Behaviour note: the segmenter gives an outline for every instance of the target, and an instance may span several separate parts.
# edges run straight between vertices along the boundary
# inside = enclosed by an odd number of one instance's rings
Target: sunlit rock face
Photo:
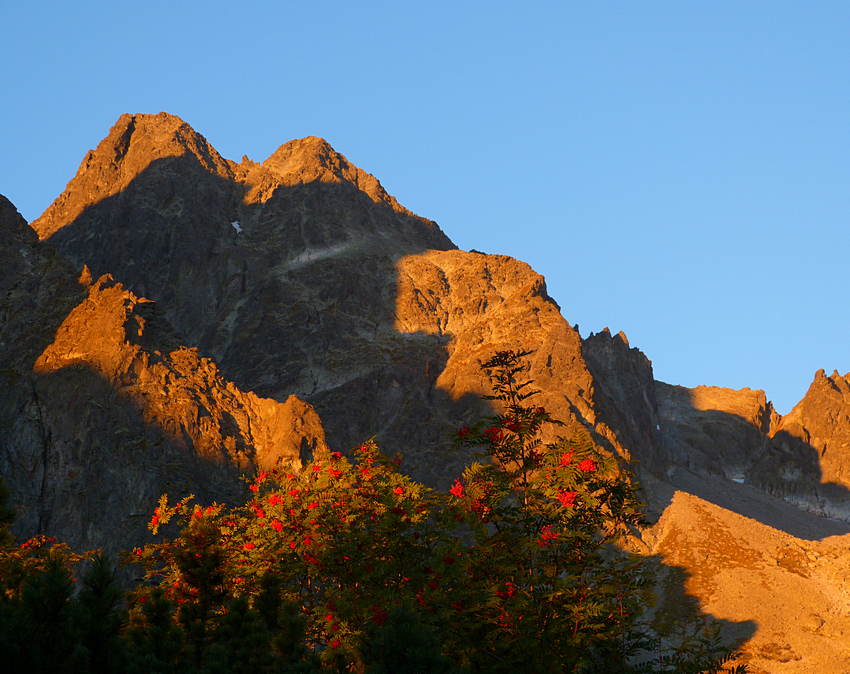
[[[850,574],[850,559],[846,553],[850,541],[849,526],[811,515],[757,490],[720,477],[691,475],[672,491],[665,512],[646,538],[652,552],[660,557],[664,591],[653,610],[657,625],[671,627],[675,619],[692,612],[697,605],[724,625],[724,636],[743,651],[742,663],[747,663],[751,672],[809,674],[844,674],[850,657],[850,598],[846,582]],[[683,592],[668,590],[681,587]]]
[[[244,336],[243,315],[262,323],[278,295],[289,293],[288,284],[305,283],[303,268],[317,264],[325,270],[336,261],[354,257],[367,265],[350,273],[372,280],[376,265],[407,252],[455,247],[433,222],[412,215],[385,192],[376,179],[353,166],[321,139],[307,138],[285,144],[261,165],[245,159],[239,164],[223,159],[202,136],[178,118],[162,113],[158,115],[123,115],[97,149],[89,152],[63,194],[32,224],[42,240],[47,239],[78,266],[88,265],[95,279],[108,272],[136,294],[156,300],[179,335],[221,361],[237,359],[240,370],[266,371],[265,363],[246,363],[240,356],[253,335]],[[274,359],[279,344],[267,344],[265,357]],[[362,287],[338,288],[356,297]],[[290,315],[293,320],[313,319],[312,307],[306,316]],[[289,359],[293,353],[277,355],[278,363]]]
[[[69,258],[77,272],[86,264],[94,279],[108,273],[134,296],[153,299],[180,346],[194,348],[240,389],[283,403],[293,394],[316,407],[331,445],[343,451],[375,435],[387,452],[403,454],[405,470],[434,485],[446,485],[468,457],[443,455],[452,429],[486,411],[477,398],[487,388],[478,364],[501,348],[532,349],[532,373],[548,407],[573,427],[585,429],[600,446],[631,461],[648,485],[677,465],[758,484],[778,493],[764,462],[787,432],[762,392],[701,387],[691,390],[654,382],[650,361],[624,337],[603,331],[583,341],[546,292],[544,279],[523,263],[508,257],[460,252],[434,222],[412,214],[387,193],[377,179],[356,166],[319,137],[288,141],[263,162],[227,160],[181,119],[161,112],[157,115],[123,115],[103,141],[86,156],[67,189],[33,225],[40,238]],[[812,459],[799,451],[791,463],[805,474]],[[802,486],[787,495],[822,498]]]
[[[68,279],[86,266],[94,280],[108,274],[134,297],[153,299],[161,323],[170,325],[174,348],[197,349],[198,362],[211,363],[222,380],[280,404],[294,395],[312,405],[321,417],[329,445],[344,451],[375,435],[387,452],[402,454],[406,471],[433,485],[446,486],[469,457],[444,455],[452,429],[489,410],[477,398],[487,387],[478,365],[496,349],[532,349],[531,372],[547,406],[571,427],[584,429],[598,445],[629,461],[649,487],[678,466],[757,484],[773,492],[819,502],[831,494],[788,476],[813,473],[815,463],[828,481],[842,481],[838,447],[816,460],[800,449],[788,460],[787,435],[808,442],[803,431],[783,426],[762,392],[701,387],[690,390],[653,381],[651,362],[624,337],[605,330],[583,341],[547,293],[543,278],[514,258],[459,251],[435,223],[412,214],[387,193],[376,178],[357,167],[318,137],[288,141],[263,162],[227,160],[179,117],[160,115],[123,115],[96,149],[88,153],[65,191],[33,225],[42,245],[17,224],[26,245],[43,252],[55,247],[71,264],[54,255],[54,266],[65,265]],[[42,350],[85,289],[73,279],[64,310],[59,308],[41,340]],[[785,468],[773,470],[782,447]],[[801,430],[815,423],[796,421]]]
[[[68,368],[82,368],[98,376],[137,410],[142,422],[163,431],[171,443],[214,465],[234,467],[239,472],[250,473],[256,465],[265,470],[280,462],[286,467],[297,466],[317,449],[324,448],[324,437],[318,417],[312,409],[292,396],[284,403],[258,397],[250,392],[244,393],[221,377],[214,363],[199,356],[196,349],[174,346],[154,303],[134,296],[106,275],[90,287],[88,297],[72,311],[58,329],[54,340],[37,359],[33,370],[37,375],[49,375]],[[310,433],[292,438],[295,424]]]
[[[848,378],[818,373],[808,395],[786,418],[780,418],[762,391],[674,387],[654,380],[651,361],[623,335],[604,330],[583,340],[547,292],[544,278],[511,257],[459,251],[437,225],[406,210],[371,176],[317,137],[288,141],[263,162],[227,160],[177,116],[124,114],[97,148],[89,153],[65,191],[30,228],[7,200],[0,198],[0,471],[22,506],[20,532],[55,534],[80,549],[104,546],[115,551],[150,540],[146,526],[160,493],[236,504],[247,495],[240,477],[281,464],[294,467],[322,447],[345,451],[374,436],[386,453],[402,455],[402,470],[434,487],[446,488],[470,458],[447,452],[452,430],[493,410],[478,397],[489,390],[479,365],[499,349],[527,350],[538,403],[565,422],[564,435],[579,429],[638,473],[656,525],[644,534],[645,550],[665,566],[658,610],[661,620],[699,604],[727,623],[734,638],[748,639],[748,658],[760,671],[844,671],[831,665],[850,645],[844,594],[847,525],[818,518],[774,498],[770,493],[813,511],[848,519],[846,451],[850,436]],[[782,618],[810,593],[794,620]]]

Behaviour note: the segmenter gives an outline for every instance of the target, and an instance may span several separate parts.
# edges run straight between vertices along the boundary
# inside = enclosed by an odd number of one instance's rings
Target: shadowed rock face
[[[182,345],[194,348],[240,388],[283,403],[293,394],[311,403],[322,416],[329,443],[342,451],[375,435],[387,452],[404,454],[404,468],[430,484],[445,486],[466,462],[466,456],[443,457],[451,429],[486,412],[477,399],[486,387],[478,365],[498,348],[534,349],[532,373],[548,407],[570,426],[587,429],[597,444],[631,461],[647,485],[676,465],[752,482],[779,494],[766,459],[789,430],[778,430],[779,419],[762,392],[701,387],[690,390],[653,381],[651,362],[622,336],[605,331],[582,341],[546,293],[544,279],[513,258],[460,252],[434,223],[408,212],[369,174],[350,163],[324,140],[312,137],[288,142],[263,162],[226,160],[181,119],[163,114],[122,116],[97,149],[87,154],[70,186],[32,226],[80,268],[87,264],[95,278],[109,273],[136,296],[154,299]],[[799,449],[790,464],[808,475],[814,470],[812,453]],[[814,494],[810,488],[797,486],[787,494]]]
[[[364,276],[371,284],[376,266],[406,252],[455,247],[433,222],[412,215],[385,192],[376,179],[353,166],[321,139],[307,138],[286,144],[261,165],[246,159],[240,164],[225,160],[181,119],[162,113],[158,115],[123,115],[96,150],[89,152],[67,189],[33,225],[42,240],[47,239],[79,267],[87,263],[95,279],[108,272],[136,294],[157,300],[182,339],[202,349],[227,368],[226,360],[235,359],[240,370],[268,371],[267,364],[242,360],[245,344],[239,340],[242,316],[250,313],[249,321],[309,320],[316,315],[312,306],[306,316],[268,315],[279,294],[289,293],[289,283],[315,283],[302,269],[317,262],[333,275],[326,284],[340,283],[349,289],[352,278],[336,279],[339,274]],[[336,275],[326,265],[352,257],[367,264],[361,269],[343,270]],[[268,358],[279,345],[270,343],[265,350]]]
[[[659,406],[663,445],[671,463],[696,471],[741,480],[768,447],[771,428],[776,426],[780,418],[766,398],[764,392],[747,389],[737,390],[718,387],[699,386],[693,389],[656,382],[655,391]]]
[[[817,373],[808,393],[789,414],[783,417],[777,414],[763,392],[746,389],[738,390],[702,386],[692,389],[656,382],[655,387],[659,407],[664,451],[672,465],[742,481],[817,514],[850,522],[850,383],[836,372],[827,377],[822,370]]]
[[[829,377],[821,370],[816,373],[814,380],[804,398],[773,428],[770,448],[753,468],[752,475],[753,484],[764,490],[788,500],[808,510],[831,517],[850,521],[850,416],[850,390],[849,375],[841,376],[836,371]]]
[[[595,397],[600,415],[604,418],[607,428],[606,436],[622,455],[630,447],[639,470],[645,466],[648,470],[663,475],[670,459],[662,450],[659,413],[651,362],[640,350],[631,347],[623,331],[613,336],[606,327],[601,333],[591,335],[583,342],[582,351],[594,380]]]
[[[788,581],[816,569],[817,553],[839,558],[847,526],[813,517],[763,493],[768,491],[816,512],[848,518],[846,453],[850,437],[850,386],[847,377],[817,375],[808,395],[785,419],[778,417],[762,391],[676,387],[654,381],[651,362],[620,333],[601,332],[583,341],[547,293],[544,279],[525,264],[508,257],[459,251],[434,223],[406,211],[375,180],[317,137],[290,141],[263,162],[225,160],[181,119],[166,114],[122,116],[101,145],[88,154],[65,191],[30,229],[8,201],[0,197],[0,469],[22,510],[21,532],[55,534],[81,550],[111,543],[114,551],[149,539],[145,525],[161,492],[176,498],[193,491],[201,501],[236,502],[246,495],[237,477],[280,462],[295,463],[326,444],[343,451],[375,435],[385,452],[403,454],[402,470],[432,486],[447,488],[469,457],[445,454],[450,431],[491,411],[478,397],[488,386],[478,366],[498,349],[533,350],[529,372],[541,394],[537,400],[571,429],[583,429],[601,447],[633,463],[659,522],[644,538],[668,568],[660,605],[673,611],[697,599],[746,637],[781,614],[808,592],[822,592],[798,629],[828,610],[836,612],[810,629],[840,645],[847,611],[829,599],[842,591],[847,569],[830,564],[804,588]],[[759,667],[789,650],[812,655],[820,672],[839,649],[801,638],[775,648],[775,632],[759,629],[750,652]]]
[[[486,384],[477,366],[496,349],[534,349],[531,372],[547,406],[570,426],[585,428],[599,445],[632,461],[643,478],[666,475],[674,464],[738,479],[753,469],[751,481],[777,492],[764,462],[784,433],[806,440],[804,432],[778,428],[779,420],[763,393],[702,387],[690,390],[653,382],[651,362],[622,336],[605,331],[582,341],[546,293],[544,279],[512,258],[460,252],[434,223],[406,211],[376,180],[316,137],[287,142],[263,163],[226,160],[179,117],[160,115],[123,115],[97,149],[89,153],[65,191],[33,225],[40,238],[59,249],[79,269],[87,264],[94,278],[109,273],[134,296],[156,300],[161,323],[173,325],[171,355],[179,345],[197,348],[196,357],[242,389],[282,403],[294,395],[313,404],[322,417],[329,443],[342,451],[374,435],[389,453],[402,452],[406,470],[431,484],[446,486],[467,457],[442,457],[450,430],[486,411],[478,399]],[[810,473],[813,459],[800,450],[790,463]],[[142,321],[147,304],[132,299]],[[38,246],[17,223],[30,247]],[[54,323],[68,315],[57,308]],[[53,340],[46,328],[43,347]]]
[[[192,349],[182,348],[154,303],[136,297],[106,276],[93,285],[87,268],[80,278],[72,266],[38,238],[6,199],[0,198],[3,272],[0,278],[0,435],[0,471],[12,490],[12,501],[22,506],[18,527],[23,534],[44,533],[58,537],[79,549],[105,547],[114,552],[146,540],[145,526],[160,495],[165,492],[176,498],[194,492],[201,500],[240,500],[245,488],[236,478],[277,463],[295,464],[325,443],[320,421],[311,407],[293,396],[280,403],[243,392],[220,376],[215,365]]]

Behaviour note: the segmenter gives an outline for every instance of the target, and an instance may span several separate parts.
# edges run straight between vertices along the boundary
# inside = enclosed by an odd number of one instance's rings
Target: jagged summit
[[[322,138],[311,136],[285,143],[261,164],[246,159],[238,164],[221,156],[206,139],[178,116],[162,112],[158,114],[123,114],[95,150],[89,151],[66,189],[32,225],[43,241],[83,214],[85,210],[125,190],[155,163],[177,158],[188,159],[182,171],[190,167],[242,188],[245,203],[265,203],[279,188],[315,183],[348,184],[368,196],[373,202],[387,206],[399,214],[414,215],[388,194],[375,177],[354,165]]]
[[[386,191],[375,177],[350,163],[343,155],[335,151],[326,140],[313,136],[290,141],[280,146],[261,166],[280,177],[282,184],[289,186],[317,181],[326,183],[337,182],[347,182],[364,192],[377,203],[383,203],[400,212],[409,213]]]
[[[77,549],[104,547],[114,554],[146,536],[144,512],[150,510],[161,493],[178,489],[182,493],[208,494],[210,498],[237,498],[244,490],[237,476],[268,468],[278,460],[293,463],[325,442],[317,412],[294,396],[278,401],[261,398],[223,378],[215,364],[181,344],[155,304],[130,293],[106,276],[94,282],[86,266],[81,272],[38,237],[10,202],[0,195],[0,430],[0,474],[12,492],[12,502],[22,506],[17,527],[27,535],[49,531]]]
[[[271,288],[285,285],[292,269],[366,254],[389,261],[430,249],[447,250],[456,247],[434,222],[411,214],[383,189],[377,179],[355,166],[320,138],[310,137],[286,143],[262,164],[243,159],[239,164],[223,158],[208,142],[178,117],[162,113],[155,115],[123,115],[95,151],[90,151],[63,193],[32,226],[80,269],[87,264],[94,279],[109,273],[137,295],[150,298],[164,306],[169,321],[188,342],[208,349],[218,359],[232,346],[237,318],[253,298],[268,306]]]
[[[679,573],[691,577],[687,593],[747,636],[759,625],[751,653],[773,653],[774,627],[789,631],[785,652],[818,655],[807,671],[827,671],[850,632],[846,606],[830,609],[813,595],[846,596],[847,563],[836,569],[836,585],[814,566],[814,552],[831,555],[847,547],[818,540],[846,534],[849,528],[772,501],[771,493],[811,511],[850,521],[850,377],[818,373],[805,399],[783,419],[761,391],[675,387],[654,380],[651,361],[620,334],[605,330],[584,340],[547,294],[543,277],[512,257],[459,251],[437,225],[402,208],[377,181],[317,136],[286,142],[263,162],[227,160],[178,116],[123,115],[96,149],[88,153],[63,195],[30,228],[7,200],[0,197],[0,470],[26,509],[20,526],[90,547],[118,533],[122,541],[139,542],[159,494],[195,494],[205,501],[239,496],[238,471],[268,468],[277,458],[298,459],[323,442],[341,452],[375,436],[386,453],[402,455],[402,470],[432,486],[447,488],[470,457],[445,453],[452,430],[494,411],[477,397],[487,389],[478,365],[499,349],[533,349],[529,375],[541,392],[535,400],[566,423],[565,434],[581,428],[597,446],[632,461],[658,523],[644,541],[670,570],[659,606],[678,606]]]
[[[850,410],[850,374],[842,376],[836,371],[829,377],[822,368],[815,374],[813,382],[803,398],[781,421],[773,431],[770,450],[764,454],[756,467],[753,482],[763,489],[820,514],[844,520],[850,520]]]
[[[192,156],[204,170],[227,179],[234,179],[233,163],[226,160],[199,134],[179,117],[163,112],[157,114],[123,114],[96,148],[85,155],[75,176],[68,184],[65,190],[41,216],[31,223],[42,241],[51,236],[59,229],[76,219],[89,207],[126,189],[128,185],[155,161],[168,158]]]

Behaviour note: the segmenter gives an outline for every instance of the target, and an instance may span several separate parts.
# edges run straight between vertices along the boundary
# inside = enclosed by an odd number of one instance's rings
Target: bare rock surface
[[[157,115],[123,115],[98,147],[87,155],[63,194],[32,224],[42,240],[47,239],[79,267],[88,265],[95,279],[109,272],[132,292],[159,302],[171,324],[186,342],[203,349],[226,369],[228,360],[236,360],[236,369],[253,375],[268,370],[268,364],[244,358],[243,321],[263,320],[281,294],[305,281],[303,268],[317,265],[333,273],[334,261],[354,256],[364,262],[364,268],[336,272],[327,285],[352,281],[339,273],[369,277],[376,267],[405,251],[455,247],[433,222],[414,216],[387,194],[376,179],[353,166],[323,140],[311,137],[287,143],[262,164],[245,159],[239,164],[223,159],[202,136],[177,117],[161,113]],[[317,316],[312,306],[305,316],[290,317],[310,321]],[[360,289],[356,284],[348,293],[354,297]],[[265,349],[270,358],[275,343]]]
[[[393,329],[402,338],[437,345],[439,358],[427,396],[439,415],[431,438],[415,438],[417,451],[414,469],[423,476],[446,484],[453,475],[446,472],[438,453],[447,443],[447,434],[463,423],[472,423],[490,409],[480,402],[480,395],[491,391],[479,365],[499,350],[533,350],[529,375],[552,412],[572,427],[593,430],[596,424],[591,391],[592,379],[582,358],[580,335],[561,317],[556,304],[547,296],[544,279],[525,264],[505,256],[489,256],[458,251],[431,251],[423,254],[406,256],[396,266],[396,284]],[[417,426],[416,418],[402,420],[405,426]],[[467,456],[456,462],[455,475],[460,469]]]
[[[821,515],[850,521],[850,375],[841,376],[836,371],[829,377],[821,370],[816,373],[814,380],[804,398],[773,428],[770,448],[753,468],[752,475],[753,483],[765,490]]]
[[[206,141],[179,118],[162,113],[158,115],[122,115],[96,150],[90,150],[82,161],[77,174],[45,213],[31,224],[41,239],[45,239],[82,215],[93,205],[133,188],[133,183],[139,174],[156,162],[187,157],[193,160],[189,165],[226,179],[233,177],[233,168]],[[175,193],[172,207],[176,209],[181,207],[184,196]],[[142,195],[135,193],[127,196],[136,199]]]
[[[661,563],[660,600],[654,615],[660,626],[693,613],[696,605],[726,625],[725,634],[743,648],[743,660],[754,674],[807,673],[840,674],[850,669],[850,557],[845,553],[850,545],[850,525],[830,521],[805,513],[778,499],[774,499],[746,485],[738,485],[715,476],[701,476],[679,469],[674,477],[669,506],[646,538],[651,554],[657,555]],[[777,528],[764,523],[765,511],[771,512]],[[719,504],[734,499],[734,510]],[[796,536],[783,530],[788,528],[806,536]]]
[[[611,442],[620,448],[620,454],[628,450],[633,469],[648,484],[650,474],[665,475],[671,459],[664,449],[662,439],[660,414],[651,361],[637,348],[631,347],[625,334],[621,331],[614,336],[606,327],[602,332],[590,335],[582,344],[582,353],[593,379],[593,391],[598,413],[608,428],[607,434]]]
[[[444,457],[450,431],[484,412],[477,395],[486,390],[478,365],[499,348],[534,349],[532,374],[554,412],[575,428],[587,428],[599,445],[628,459],[635,453],[652,457],[652,424],[644,421],[639,434],[628,434],[633,413],[606,397],[602,416],[577,331],[564,320],[539,275],[513,258],[460,252],[434,223],[407,211],[371,176],[314,136],[286,143],[263,163],[226,161],[181,119],[166,114],[122,116],[105,140],[87,156],[65,192],[32,226],[78,266],[87,265],[95,277],[109,273],[135,294],[155,300],[184,343],[215,362],[227,380],[279,402],[294,394],[313,405],[322,418],[329,445],[344,451],[375,435],[386,452],[404,454],[404,469],[427,483],[446,487],[469,457]],[[649,363],[635,348],[618,360],[639,363],[617,381],[635,380],[634,391],[652,381]]]
[[[216,366],[192,349],[181,347],[155,303],[134,296],[106,275],[93,285],[87,268],[81,275],[49,246],[39,243],[35,234],[5,199],[0,198],[0,232],[3,244],[0,283],[0,405],[0,470],[21,509],[17,527],[22,536],[40,532],[58,537],[80,550],[104,547],[114,552],[146,540],[146,524],[161,493],[177,498],[194,492],[200,499],[239,502],[246,488],[237,478],[278,463],[297,465],[325,442],[319,417],[310,406],[291,395],[283,403],[246,393],[222,378]]]
[[[741,480],[769,446],[771,429],[778,425],[780,418],[762,391],[746,389],[736,390],[718,387],[700,386],[692,389],[655,382],[655,391],[659,406],[662,443],[671,463],[691,469]]]
[[[81,367],[97,375],[137,408],[144,423],[161,428],[173,443],[214,464],[231,465],[244,472],[250,471],[256,463],[267,469],[280,460],[287,466],[311,455],[314,450],[324,446],[324,437],[318,417],[312,409],[292,396],[283,404],[242,391],[222,379],[214,362],[198,356],[197,350],[177,346],[165,354],[152,345],[165,348],[168,342],[157,333],[157,312],[154,303],[134,296],[105,275],[89,289],[88,297],[71,312],[56,332],[56,337],[35,362],[34,373],[46,376],[66,368]],[[289,439],[296,427],[309,435],[299,435],[296,445]],[[301,452],[301,440],[307,443]]]

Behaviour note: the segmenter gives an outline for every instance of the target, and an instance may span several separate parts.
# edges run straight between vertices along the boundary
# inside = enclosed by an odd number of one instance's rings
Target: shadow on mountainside
[[[446,489],[470,458],[461,454],[446,455],[451,431],[490,411],[474,392],[452,397],[437,382],[450,357],[452,334],[417,330],[402,333],[397,327],[396,296],[399,281],[396,263],[402,256],[454,247],[434,224],[375,202],[348,183],[316,183],[276,187],[265,201],[247,202],[247,185],[209,173],[192,155],[154,160],[120,192],[88,207],[80,216],[51,236],[48,240],[80,268],[87,264],[95,278],[108,273],[137,295],[156,301],[181,340],[218,364],[224,377],[242,389],[283,402],[292,393],[313,404],[322,418],[329,446],[343,451],[375,435],[386,454],[402,453],[402,470],[430,486]],[[671,613],[692,606],[681,572],[668,572],[664,596]],[[478,345],[483,359],[498,349],[522,346],[527,337],[504,330]],[[141,456],[140,463],[124,466],[146,473],[144,448],[153,445],[157,429],[144,430],[151,440],[131,449]],[[158,496],[152,488],[139,496],[133,511],[150,513]],[[728,624],[736,640],[750,638],[755,628],[750,621]],[[128,427],[139,428],[140,413],[128,407],[119,414],[138,416]],[[120,421],[110,421],[104,433],[119,431]],[[71,377],[62,371],[50,377]]]
[[[687,591],[686,587],[694,580],[691,574],[684,567],[664,561],[663,554],[645,555],[646,563],[655,571],[653,591],[655,598],[655,603],[647,609],[647,616],[651,628],[658,634],[668,635],[663,646],[672,646],[683,637],[682,630],[697,629],[702,625],[704,613],[700,608],[701,600]],[[710,616],[710,620],[721,625],[724,644],[731,649],[738,650],[757,633],[758,625],[754,620],[733,621]]]
[[[670,417],[662,421],[662,443],[669,462],[662,478],[674,490],[682,490],[743,516],[801,539],[814,540],[850,533],[850,525],[846,520],[850,514],[850,490],[840,484],[822,483],[823,474],[820,465],[820,452],[808,443],[784,431],[777,432],[772,437],[755,426],[752,420],[723,410],[693,408],[677,411],[682,423],[672,424]],[[668,505],[673,491],[669,489],[658,506],[661,510]]]
[[[139,406],[86,364],[72,364],[47,374],[34,373],[34,362],[50,342],[44,336],[25,340],[27,354],[17,349],[18,360],[0,374],[3,395],[0,401],[0,473],[10,489],[11,502],[19,506],[14,532],[25,538],[38,533],[56,537],[80,551],[102,548],[113,554],[149,540],[146,525],[162,492],[181,497],[192,493],[204,500],[237,498],[246,488],[237,479],[242,471],[235,466],[198,457],[189,445],[175,441],[160,425],[145,422]],[[62,321],[32,322],[32,330],[58,329]],[[5,357],[20,346],[7,341],[2,351]],[[11,320],[3,329],[4,342],[13,327]]]
[[[739,484],[719,476],[699,474],[682,467],[675,467],[669,479],[668,488],[668,497],[671,503],[674,491],[679,490],[696,496],[708,502],[800,539],[812,541],[822,540],[829,537],[850,534],[850,524],[829,519],[807,511],[748,484]]]
[[[243,389],[283,402],[292,393],[313,404],[324,421],[329,445],[345,449],[376,435],[388,454],[413,446],[447,445],[448,432],[480,406],[476,395],[460,401],[440,400],[434,383],[445,365],[448,336],[397,332],[395,324],[396,260],[434,248],[447,249],[454,247],[433,223],[374,201],[348,183],[317,183],[276,187],[264,202],[246,203],[247,186],[208,172],[193,155],[154,160],[121,191],[90,207],[48,240],[80,267],[86,263],[95,278],[108,272],[135,294],[157,301],[180,339],[217,363],[224,377]],[[419,461],[410,455],[404,468],[430,482],[446,470],[446,461]]]
[[[89,277],[81,280],[79,271],[48,244],[40,244],[35,234],[9,203],[3,199],[0,203],[0,260],[0,391],[0,472],[10,490],[11,501],[20,507],[14,531],[21,536],[54,535],[80,551],[101,547],[115,553],[147,538],[146,524],[160,495],[166,491],[183,495],[193,492],[206,499],[245,490],[236,479],[240,472],[219,462],[199,461],[186,443],[175,440],[156,424],[146,423],[137,403],[82,361],[85,353],[97,353],[97,343],[115,341],[115,334],[100,334],[97,314],[90,314],[75,337],[82,347],[69,354],[69,364],[49,373],[41,371],[36,361],[60,339],[66,319],[87,301]],[[174,348],[151,315],[140,311],[135,318],[148,321],[147,337],[157,342],[149,350]],[[131,369],[138,364],[123,363]]]
[[[34,533],[30,515],[38,515],[38,532],[55,536],[79,551],[100,548],[114,554],[152,540],[147,526],[161,494],[168,493],[172,501],[193,494],[202,502],[242,499],[247,487],[237,479],[245,471],[241,467],[198,454],[189,443],[176,441],[160,424],[144,422],[142,410],[86,365],[70,365],[54,372],[33,376],[33,389],[37,394],[39,432],[44,434],[41,456],[34,457],[32,463],[21,465],[10,475],[18,493],[29,494],[19,526]]]
[[[37,236],[8,200],[0,198],[0,334],[0,470],[11,492],[11,502],[22,506],[17,522],[18,529],[34,534],[45,532],[45,513],[42,505],[49,488],[44,465],[51,439],[42,419],[41,391],[33,374],[35,362],[44,349],[51,343],[65,318],[85,297],[85,290],[77,281],[79,274],[69,262],[50,247],[39,243]]]
[[[809,431],[801,427],[793,435],[780,427],[780,420],[762,391],[738,390],[702,386],[694,389],[670,385],[654,380],[650,361],[637,349],[630,348],[624,334],[612,335],[607,329],[582,341],[582,353],[592,374],[596,414],[613,430],[643,484],[652,517],[659,518],[678,488],[786,533],[811,540],[850,532],[850,525],[817,516],[822,515],[845,521],[850,520],[850,491],[842,484],[826,483],[820,460],[827,446],[821,451],[798,435],[808,437]],[[830,475],[840,474],[840,464],[834,457]],[[841,418],[835,410],[824,410],[823,414]],[[839,445],[844,439],[839,435],[829,442]],[[811,434],[829,438],[822,429]]]

